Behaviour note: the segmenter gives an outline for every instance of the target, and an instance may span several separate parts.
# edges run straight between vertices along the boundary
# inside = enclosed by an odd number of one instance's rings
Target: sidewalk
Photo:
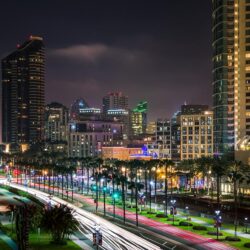
[[[214,228],[214,226],[210,224],[205,222],[205,221],[197,219],[198,218],[193,218],[192,215],[188,215],[192,220],[194,222],[199,224],[210,228]],[[250,239],[250,234],[243,233],[241,232],[237,232],[237,236],[248,239]],[[223,231],[230,234],[234,235],[234,230],[226,228],[221,227],[221,231]],[[183,218],[181,219],[186,219],[187,216],[185,216],[178,215],[175,217]],[[178,209],[178,211],[182,211],[180,212],[184,213],[184,209]],[[164,212],[164,211],[160,209],[157,211],[163,212]]]
[[[81,249],[88,250],[93,250],[94,248],[90,246],[90,245],[86,243],[88,241],[90,240],[86,239],[88,238],[82,239],[82,237],[76,233],[77,234],[72,235],[70,238],[74,243],[81,247]],[[83,241],[87,241],[85,242]]]
[[[13,250],[18,250],[17,244],[9,237],[0,230],[0,239],[1,239]]]

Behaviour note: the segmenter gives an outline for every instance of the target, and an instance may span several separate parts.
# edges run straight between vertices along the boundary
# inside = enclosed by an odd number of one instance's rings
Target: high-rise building
[[[105,116],[106,120],[117,122],[119,122],[123,123],[123,136],[124,142],[128,139],[129,133],[129,111],[124,109],[117,109],[111,110],[112,109],[108,110]]]
[[[103,98],[103,113],[106,114],[108,113],[108,110],[120,110],[120,109],[124,110],[128,110],[128,97],[124,95],[123,94],[122,92],[119,92],[115,93],[110,93],[104,97]]]
[[[152,135],[154,135],[156,132],[156,122],[153,121],[152,123],[152,121],[147,124],[146,133]]]
[[[171,121],[171,159],[176,162],[179,162],[180,160],[180,156],[181,152],[180,147],[181,135],[180,120],[180,116],[181,112],[179,111],[178,111],[172,116]]]
[[[213,156],[213,112],[208,110],[204,111],[200,111],[196,113],[192,112],[188,112],[187,108],[190,105],[186,105],[186,112],[180,114],[180,160],[193,159],[208,156],[210,157]]]
[[[159,158],[171,158],[171,127],[170,120],[166,119],[158,119],[156,123],[156,134],[155,147],[156,147],[158,151],[157,152]]]
[[[134,137],[146,133],[147,125],[147,117],[148,105],[146,101],[142,101],[138,103],[138,104],[131,112],[130,117],[131,115],[130,122],[131,123],[130,125],[131,127],[130,136]]]
[[[227,154],[233,156],[235,151],[238,150],[238,142],[244,138],[250,136],[250,0],[213,0],[213,11],[212,15],[213,23],[213,99],[214,121],[214,152],[217,154]]]
[[[68,117],[68,109],[63,105],[59,103],[53,102],[45,106],[45,140],[48,142],[56,143],[61,142],[65,142],[67,141],[67,137]]]
[[[44,137],[44,114],[45,94],[44,69],[45,63],[43,39],[40,37],[31,36],[24,44],[18,46],[16,50],[4,58],[2,60],[2,138],[4,143],[10,143],[22,145],[31,144],[42,141]]]

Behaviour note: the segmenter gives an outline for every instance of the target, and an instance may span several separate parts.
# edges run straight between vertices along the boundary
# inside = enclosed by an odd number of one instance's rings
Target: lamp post
[[[152,170],[153,171],[155,172],[154,178],[155,177],[154,183],[154,187],[155,191],[154,189],[155,201],[155,213],[157,210],[157,190],[156,192],[157,186],[157,168],[155,167],[153,167]]]
[[[185,210],[187,218],[187,222],[189,218],[189,210],[188,212],[189,207],[187,206],[186,205]]]
[[[217,241],[219,237],[219,228],[221,224],[221,218],[220,213],[221,211],[220,210],[216,210],[215,213],[216,214],[215,219],[215,225],[217,229]]]
[[[245,233],[247,233],[247,229],[248,225],[248,223],[247,225],[248,217],[246,217],[244,218],[245,222]]]
[[[118,193],[113,193],[113,217],[115,220],[115,206],[116,198],[118,198]]]
[[[171,210],[172,210],[173,220],[173,226],[174,224],[174,217],[176,210],[175,206],[176,202],[177,201],[173,199],[171,200],[170,201],[172,205]]]
[[[102,233],[100,231],[100,225],[96,223],[94,227],[93,239],[93,243],[94,247],[96,244],[96,249],[99,249],[99,246],[103,245],[102,244]]]
[[[105,186],[103,186],[103,191],[104,205],[104,216],[106,216],[106,195],[107,187]]]

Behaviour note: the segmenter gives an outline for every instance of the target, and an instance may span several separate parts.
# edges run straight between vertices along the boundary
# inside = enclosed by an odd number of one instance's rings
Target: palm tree
[[[137,172],[138,174],[138,170],[142,165],[143,164],[142,161],[136,159],[129,161],[130,171],[133,172],[134,172],[135,182],[134,186],[135,188],[135,201],[136,205],[135,203],[136,215],[136,225],[138,228],[138,190],[140,190],[142,188],[140,183],[138,183],[138,179],[137,176],[138,178]]]
[[[165,214],[167,217],[168,201],[168,168],[169,166],[173,166],[174,164],[174,162],[168,159],[164,159],[162,160],[161,160],[160,164],[164,166],[165,166],[165,193],[164,191],[165,195]],[[171,177],[172,179],[172,176]]]
[[[220,201],[221,189],[220,187],[221,183],[221,179],[222,177],[227,175],[228,167],[228,161],[224,158],[215,157],[213,160],[212,165],[212,173],[215,177],[216,178],[217,194],[217,209],[220,209]]]
[[[184,173],[185,173],[186,177],[186,189],[189,185],[189,191],[192,190],[192,179],[194,179],[193,182],[194,191],[196,191],[196,187],[195,176],[196,176],[198,172],[197,165],[195,161],[190,159],[189,160],[185,160],[181,161],[179,165],[176,168],[176,170],[178,170]],[[190,185],[189,183],[190,181]]]
[[[60,244],[64,242],[65,236],[73,234],[77,229],[79,225],[79,222],[75,219],[73,214],[74,212],[72,209],[63,204],[54,207],[48,208],[44,210],[44,214],[42,222],[43,227],[49,231],[51,232],[52,238],[55,243]]]
[[[118,160],[115,163],[117,171],[116,176],[116,180],[117,184],[121,184],[122,186],[122,195],[123,213],[123,221],[125,225],[126,217],[126,208],[125,191],[125,185],[127,185],[126,169],[126,167],[124,173],[122,167],[125,167],[127,164],[127,162]]]
[[[209,195],[210,182],[211,176],[211,171],[213,163],[213,158],[209,157],[204,157],[204,156],[202,157],[195,160],[195,161],[197,165],[198,172],[202,173],[204,186],[205,189],[205,176],[206,178],[206,183],[207,191],[207,195]]]
[[[238,196],[239,184],[245,180],[246,173],[249,172],[249,166],[244,165],[241,161],[234,161],[229,163],[229,171],[228,176],[229,180],[233,185],[234,203],[234,217],[235,233],[235,237],[237,237],[238,218]]]

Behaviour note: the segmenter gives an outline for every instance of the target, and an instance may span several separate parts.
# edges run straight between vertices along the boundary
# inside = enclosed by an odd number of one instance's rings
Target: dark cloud
[[[110,0],[101,1],[97,0],[86,1],[78,0],[29,1],[9,0],[2,4],[0,12],[0,27],[2,34],[0,48],[0,56],[15,48],[14,44],[19,43],[31,34],[43,35],[46,46],[46,101],[59,101],[69,106],[77,97],[84,97],[90,105],[101,107],[101,98],[109,91],[122,91],[129,96],[130,107],[134,106],[139,100],[146,99],[149,103],[149,111],[151,120],[160,117],[169,117],[186,101],[190,103],[211,103],[211,0],[183,0],[177,1],[159,0],[155,1],[147,0],[128,0],[124,1]]]

